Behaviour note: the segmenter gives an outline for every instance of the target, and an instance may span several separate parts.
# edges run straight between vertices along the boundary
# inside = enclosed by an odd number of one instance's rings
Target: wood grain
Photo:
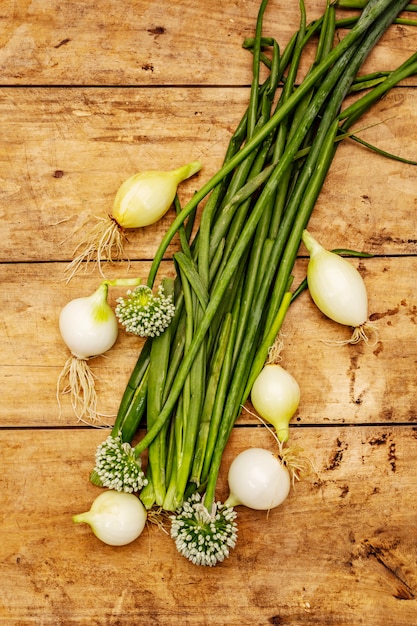
[[[4,0],[0,17],[0,68],[3,84],[22,85],[173,85],[248,85],[251,80],[251,54],[241,48],[245,39],[254,35],[258,4],[252,0],[230,0],[226,3],[214,0],[208,5],[185,0],[159,3],[154,0],[124,0],[122,11],[118,0],[109,0],[99,9],[96,5],[79,0],[69,3],[50,0],[47,7],[39,0]],[[367,72],[372,64],[384,71],[398,65],[414,51],[412,27],[397,25],[387,34],[363,70]],[[264,15],[265,35],[277,38],[283,48],[298,27],[299,15],[297,4],[271,0]],[[306,0],[305,4],[309,22],[321,16],[325,7],[325,0]],[[306,63],[302,64],[301,73],[306,72]],[[350,14],[345,11],[341,11],[340,18]]]
[[[7,89],[0,90],[0,114],[5,120],[0,156],[0,207],[4,239],[0,252],[0,261],[19,261],[70,260],[79,239],[79,228],[92,228],[96,218],[109,214],[117,188],[128,176],[146,169],[172,169],[197,158],[204,164],[201,173],[179,186],[180,201],[184,204],[221,166],[226,146],[248,103],[248,89],[108,89]],[[319,229],[324,246],[363,250],[375,254],[415,254],[417,247],[415,228],[415,167],[380,156],[349,140],[340,145],[313,216],[312,226]],[[397,87],[356,124],[360,137],[382,149],[409,159],[416,160],[417,123],[414,90]],[[172,210],[156,225],[128,233],[127,253],[131,259],[151,259],[174,214]],[[179,247],[176,240],[168,250],[168,257]],[[227,107],[221,105],[227,98]]]
[[[308,427],[295,434],[294,442],[303,446],[316,470],[298,484],[285,504],[267,514],[238,508],[239,538],[231,557],[216,568],[197,568],[177,554],[170,538],[153,526],[132,545],[118,549],[100,544],[87,526],[73,526],[71,516],[88,508],[98,490],[87,482],[94,451],[103,436],[99,431],[38,430],[35,437],[29,432],[3,432],[0,439],[3,463],[1,486],[19,485],[19,489],[6,489],[0,514],[2,540],[0,546],[3,622],[10,624],[148,624],[169,625],[179,622],[187,626],[213,625],[223,622],[231,626],[273,624],[337,624],[378,626],[382,624],[411,625],[415,616],[417,587],[414,503],[417,493],[414,474],[415,427],[374,426],[355,428]],[[225,457],[218,488],[218,498],[226,496],[226,474],[231,455],[245,448],[249,436],[252,445],[274,448],[271,438],[264,428],[236,429]]]
[[[369,290],[370,317],[376,322],[377,338],[371,337],[369,345],[334,347],[324,342],[348,339],[352,331],[327,320],[317,309],[306,291],[292,305],[283,327],[284,343],[283,364],[299,381],[302,392],[301,403],[293,424],[356,424],[378,422],[415,422],[417,418],[415,406],[416,304],[412,277],[417,274],[417,260],[413,257],[407,257],[405,273],[402,269],[405,262],[402,257],[377,258],[353,261],[361,272]],[[63,263],[17,264],[13,273],[8,265],[0,265],[0,282],[3,293],[2,329],[3,333],[0,393],[5,400],[0,406],[0,423],[4,426],[68,426],[77,424],[67,397],[62,398],[62,412],[60,416],[56,399],[56,384],[59,373],[69,354],[59,334],[58,319],[61,308],[71,299],[92,293],[100,282],[96,275],[81,275],[68,284],[63,280]],[[122,394],[143,342],[121,330],[117,344],[105,356],[92,359],[89,364],[97,376],[97,388],[102,413],[115,416]],[[132,263],[128,274],[114,266],[108,276],[126,275],[146,278],[150,263]],[[306,273],[306,259],[300,258],[296,267],[295,284],[299,284]],[[167,261],[163,265],[161,275],[174,276],[173,264]],[[116,297],[125,293],[125,288],[111,290],[109,302],[114,305]],[[241,420],[254,423],[249,414],[244,413]],[[28,397],[32,408],[26,410]]]
[[[96,3],[31,0],[3,0],[0,10],[0,212],[2,231],[0,251],[1,328],[0,367],[0,626],[261,626],[415,626],[417,613],[416,480],[417,413],[416,408],[417,240],[415,167],[376,154],[349,139],[340,144],[308,228],[327,247],[367,251],[373,258],[351,260],[363,276],[369,292],[369,316],[377,325],[377,341],[353,346],[330,346],[324,341],[347,338],[350,332],[321,316],[306,291],[292,304],[284,325],[283,365],[300,381],[301,403],[291,425],[291,439],[311,461],[312,471],[299,482],[284,505],[266,514],[238,507],[239,537],[230,558],[215,568],[197,568],[178,554],[170,537],[153,525],[132,545],[114,549],[99,542],[87,526],[72,524],[72,515],[88,509],[99,490],[88,481],[96,449],[109,431],[78,423],[65,396],[57,404],[56,381],[68,353],[58,332],[58,313],[70,299],[91,293],[101,279],[95,270],[64,282],[64,270],[78,242],[79,231],[110,212],[116,189],[127,176],[145,169],[169,169],[194,159],[203,161],[202,171],[178,189],[182,205],[219,169],[229,140],[248,103],[252,56],[241,43],[254,32],[259,0],[193,1],[112,0]],[[391,91],[357,123],[355,133],[379,148],[412,160],[417,160],[417,77],[413,76]],[[99,405],[111,424],[143,340],[122,333],[109,354],[89,361],[96,377]],[[155,226],[128,233],[127,253],[132,261],[105,268],[109,276],[147,276],[153,256],[174,214],[172,210]],[[234,428],[224,456],[216,494],[221,501],[227,496],[227,472],[234,455],[250,445],[275,449],[273,437],[251,412],[249,402]],[[362,73],[393,69],[416,51],[416,28],[397,23],[386,33],[362,69]],[[270,0],[265,13],[264,34],[276,37],[283,48],[299,25],[299,3]],[[295,286],[306,276],[307,254],[301,245],[294,272]],[[325,0],[305,0],[308,22],[320,17],[326,4]],[[172,257],[180,244],[174,239],[167,251],[159,274],[174,275]],[[313,57],[309,47],[299,71],[300,81]],[[116,289],[110,292],[110,304],[122,293]]]

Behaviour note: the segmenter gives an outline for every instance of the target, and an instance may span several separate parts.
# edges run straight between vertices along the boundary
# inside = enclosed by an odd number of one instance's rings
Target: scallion
[[[235,514],[229,506],[216,502],[217,482],[224,451],[234,425],[267,358],[268,351],[279,332],[292,301],[292,274],[299,247],[341,138],[350,134],[346,131],[370,106],[398,81],[416,70],[413,58],[400,70],[380,79],[368,94],[346,109],[342,107],[365,59],[406,4],[404,0],[370,0],[345,35],[338,40],[334,3],[328,1],[323,17],[307,25],[304,4],[300,2],[300,27],[282,54],[275,39],[262,37],[262,24],[266,1],[260,5],[255,37],[244,44],[253,53],[253,76],[248,107],[231,141],[221,168],[182,209],[177,205],[177,215],[159,245],[148,276],[147,287],[152,288],[168,245],[178,232],[182,249],[174,258],[177,273],[175,295],[176,312],[170,333],[146,344],[126,389],[117,418],[119,450],[132,442],[139,415],[133,407],[147,383],[155,385],[151,367],[155,342],[163,343],[158,389],[148,390],[147,431],[133,447],[126,448],[125,469],[149,449],[148,486],[144,490],[148,507],[156,501],[173,514],[172,535],[180,552],[194,563],[211,566],[227,557],[236,540]],[[317,38],[316,55],[308,72],[298,85],[295,81],[306,48]],[[207,198],[193,240],[187,220],[193,220],[200,203]],[[259,85],[260,63],[270,71],[266,81]],[[288,415],[281,444],[289,438]],[[151,484],[158,473],[158,483]]]

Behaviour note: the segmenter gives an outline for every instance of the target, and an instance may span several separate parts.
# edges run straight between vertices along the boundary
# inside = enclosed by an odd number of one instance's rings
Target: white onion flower
[[[200,494],[196,492],[186,501],[182,505],[175,515],[171,516],[172,523],[171,528],[171,536],[175,541],[178,552],[188,559],[194,564],[212,567],[221,562],[230,555],[230,549],[234,549],[237,538],[237,526],[235,522],[236,514],[232,507],[226,506],[218,502],[213,505],[211,512],[205,507]]]
[[[95,466],[89,480],[93,483],[116,491],[130,493],[137,492],[141,490],[148,482],[141,467],[141,461],[135,454],[134,448],[127,442],[122,442],[121,436],[115,436],[109,435],[97,448],[95,458]]]
[[[175,313],[175,308],[172,295],[165,295],[162,283],[158,288],[156,296],[147,285],[139,285],[133,291],[129,290],[126,296],[118,298],[115,310],[116,317],[127,332],[135,334],[142,337],[156,337],[163,333],[165,329],[169,326]]]

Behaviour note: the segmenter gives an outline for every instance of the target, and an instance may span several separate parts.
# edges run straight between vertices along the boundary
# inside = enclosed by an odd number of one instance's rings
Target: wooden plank
[[[414,477],[416,427],[387,427],[320,428],[309,427],[294,433],[294,443],[304,446],[316,471],[299,483],[285,504],[267,514],[238,507],[239,541],[228,559],[214,568],[196,567],[178,554],[170,537],[152,526],[134,544],[116,549],[100,543],[86,526],[73,526],[72,515],[88,508],[99,491],[87,481],[95,448],[103,434],[97,431],[3,431],[0,435],[2,459],[0,529],[0,580],[1,584],[0,621],[11,626],[36,624],[53,625],[150,624],[196,626],[224,623],[230,626],[273,624],[334,624],[352,626],[409,626],[414,623],[417,606],[416,544],[414,540],[416,485]],[[234,455],[251,444],[274,449],[270,435],[262,428],[236,429],[225,455],[218,486],[219,500],[227,496],[226,473]]]
[[[239,539],[230,559],[215,568],[195,567],[177,553],[170,537],[152,525],[135,544],[118,549],[101,544],[86,526],[74,526],[71,515],[87,509],[99,491],[88,482],[96,448],[109,431],[79,426],[65,397],[60,416],[56,398],[56,379],[68,353],[58,333],[58,314],[69,299],[92,293],[100,279],[95,271],[65,284],[62,273],[78,239],[70,234],[89,216],[107,214],[119,184],[133,172],[154,168],[168,169],[195,158],[203,160],[203,172],[179,188],[183,204],[219,168],[229,139],[248,102],[252,55],[240,47],[244,38],[253,34],[259,1],[164,2],[128,0],[105,0],[101,3],[5,0],[0,9],[0,118],[3,124],[0,151],[0,214],[2,221],[0,283],[2,295],[0,377],[0,497],[0,623],[9,626],[101,626],[108,625],[260,626],[264,624],[358,626],[412,626],[417,612],[417,555],[415,537],[416,361],[416,304],[415,167],[384,159],[347,140],[340,146],[309,227],[326,247],[346,247],[374,253],[375,258],[354,261],[368,285],[371,318],[378,322],[377,344],[331,347],[321,340],[346,338],[350,332],[322,317],[305,292],[293,305],[285,321],[283,363],[298,379],[302,391],[301,404],[291,426],[291,440],[309,456],[315,471],[300,482],[283,506],[266,514],[238,508]],[[356,124],[362,137],[384,149],[414,160],[417,135],[416,76],[391,92]],[[111,352],[90,362],[98,378],[99,408],[113,418],[142,341],[122,333]],[[227,471],[233,456],[250,444],[275,449],[270,432],[245,410],[227,445],[218,483],[218,499],[227,497]],[[398,24],[386,34],[361,71],[390,70],[415,52],[415,30]],[[133,262],[129,274],[146,276],[156,249],[173,216],[172,210],[158,225],[129,234],[128,253]],[[298,27],[299,4],[270,0],[265,15],[265,34],[277,37],[282,47]],[[325,0],[306,0],[308,20],[318,18],[326,4]],[[307,260],[303,246],[295,269],[295,285],[304,277]],[[172,275],[171,259],[179,243],[174,239],[161,271]],[[313,54],[308,50],[297,78],[301,79]],[[128,272],[124,264],[108,270],[111,277]],[[111,304],[120,293],[112,290]]]
[[[244,39],[253,36],[259,4],[258,0],[224,2],[212,0],[209,10],[205,4],[185,1],[177,3],[148,0],[125,0],[122,12],[118,0],[107,0],[99,5],[77,1],[70,4],[51,0],[47,9],[40,3],[19,0],[3,2],[0,18],[0,65],[3,84],[34,85],[92,85],[185,85],[236,85],[249,84],[251,79],[251,55],[241,47]],[[410,26],[394,25],[383,39],[364,69],[366,73],[371,65],[381,70],[392,69],[414,52],[414,34]],[[265,13],[264,24],[264,35],[276,37],[282,49],[299,26],[299,6],[278,0],[271,0]],[[321,16],[326,6],[325,0],[306,0],[305,4],[309,23]],[[307,63],[302,63],[302,72],[306,71]],[[339,16],[350,14],[343,10]]]
[[[354,261],[363,275],[369,292],[370,312],[378,327],[378,340],[377,344],[338,347],[326,345],[323,340],[347,340],[351,331],[325,319],[312,303],[308,293],[302,294],[289,311],[283,329],[284,339],[283,364],[298,380],[302,390],[301,403],[293,424],[354,424],[378,422],[414,422],[417,418],[415,407],[415,358],[416,352],[414,278],[417,272],[416,257],[399,258],[393,257]],[[62,398],[62,414],[59,419],[56,397],[56,380],[68,354],[58,331],[58,318],[61,309],[69,300],[92,293],[100,282],[96,275],[83,275],[66,284],[62,279],[63,264],[17,264],[11,273],[9,266],[0,265],[0,284],[2,288],[2,340],[0,390],[3,401],[0,407],[0,426],[61,426],[77,424],[67,397]],[[96,388],[99,396],[99,408],[105,414],[114,415],[143,341],[122,331],[114,348],[106,356],[91,360],[91,367],[97,376]],[[149,263],[134,263],[128,275],[147,277]],[[306,259],[300,259],[297,263],[294,282],[297,286],[306,274]],[[110,292],[109,302],[114,306],[116,298],[126,290],[115,289]],[[162,274],[173,275],[172,264],[165,262],[162,269]],[[255,420],[245,413],[242,420],[253,424]],[[113,268],[110,277],[117,277],[117,269]]]
[[[127,90],[105,89],[0,89],[0,116],[3,121],[3,139],[0,149],[0,210],[2,218],[3,244],[0,251],[0,261],[70,260],[80,235],[73,232],[85,223],[91,229],[96,216],[105,216],[111,209],[115,194],[122,181],[132,174],[145,169],[171,169],[191,160],[201,159],[203,171],[179,187],[180,200],[185,203],[221,166],[229,139],[247,105],[248,91],[244,89],[191,89]],[[415,230],[415,166],[402,164],[372,153],[350,140],[339,147],[313,217],[312,225],[319,230],[325,245],[362,250],[377,254],[415,254],[417,249]],[[417,113],[415,89],[399,88],[385,97],[357,126],[364,129],[362,137],[380,148],[410,159],[415,159],[414,145],[417,139]],[[172,210],[156,225],[130,232],[126,253],[133,259],[151,259],[173,216]],[[169,257],[178,246],[175,241],[167,252]],[[227,97],[228,107],[218,106]]]

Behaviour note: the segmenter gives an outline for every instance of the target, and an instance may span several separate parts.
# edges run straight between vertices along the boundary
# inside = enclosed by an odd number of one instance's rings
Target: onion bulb
[[[298,383],[292,375],[280,365],[275,363],[267,363],[256,378],[251,390],[251,401],[253,406],[261,418],[273,425],[277,436],[280,442],[286,442],[289,437],[289,423],[296,411],[298,407],[300,399],[300,389]]]
[[[72,407],[79,420],[94,423],[100,420],[97,411],[97,398],[93,374],[87,362],[91,358],[105,353],[114,345],[118,336],[118,322],[115,314],[107,301],[108,289],[109,285],[138,285],[139,279],[116,279],[112,281],[103,281],[95,292],[89,296],[74,299],[67,303],[61,311],[59,318],[59,329],[63,340],[71,353],[58,377],[57,392],[58,404],[60,394],[70,394]]]
[[[290,491],[291,483],[290,473],[278,457],[268,450],[261,448],[249,448],[237,455],[229,468],[228,479],[230,494],[224,505],[230,507],[241,505],[257,510],[269,510],[278,506],[286,499]]]
[[[145,526],[147,518],[147,514],[145,508],[137,496],[130,493],[121,492],[112,490],[106,490],[97,497],[93,502],[89,511],[76,515],[72,518],[75,523],[86,523],[90,526],[95,536],[103,542],[112,546],[120,546],[129,544],[139,537]]]
[[[75,257],[67,267],[65,271],[68,281],[81,270],[83,263],[95,260],[102,275],[102,261],[109,262],[124,258],[124,230],[148,226],[156,222],[163,217],[174,201],[178,185],[196,173],[201,169],[201,162],[193,161],[172,171],[146,171],[135,174],[123,182],[116,193],[111,214],[98,220],[93,229],[82,238],[74,251]]]
[[[354,331],[350,340],[335,343],[357,343],[362,340],[368,341],[367,331],[372,329],[372,324],[368,319],[368,298],[365,284],[359,272],[348,260],[335,253],[325,249],[314,239],[308,231],[304,230],[302,240],[310,255],[307,271],[307,281],[310,294],[314,302],[321,312],[332,320],[340,324],[353,327]]]

